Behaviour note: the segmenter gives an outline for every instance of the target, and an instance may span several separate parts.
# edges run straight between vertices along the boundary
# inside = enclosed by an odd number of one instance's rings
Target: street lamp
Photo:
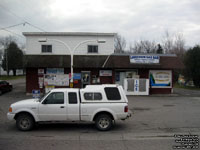
[[[70,83],[70,87],[73,87],[73,61],[74,51],[81,45],[85,43],[91,42],[104,43],[107,41],[103,39],[93,40],[88,40],[82,41],[79,43],[78,43],[72,50],[68,44],[60,40],[54,39],[43,38],[38,40],[40,42],[54,41],[62,44],[69,50],[71,57],[71,76]]]

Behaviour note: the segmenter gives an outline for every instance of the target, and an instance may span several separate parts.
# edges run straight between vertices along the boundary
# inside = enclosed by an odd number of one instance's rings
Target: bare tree
[[[0,44],[4,49],[8,47],[8,45],[12,42],[16,42],[16,39],[12,36],[9,36],[5,37],[0,37]]]
[[[156,43],[153,41],[143,40],[141,40],[137,42],[134,42],[134,46],[131,45],[130,48],[130,52],[135,53],[156,53],[157,47]]]
[[[185,41],[183,37],[183,34],[179,34],[181,33],[175,35],[174,45],[172,51],[172,53],[176,54],[182,61],[184,56],[184,55],[186,51],[185,48]]]
[[[170,54],[173,48],[174,42],[172,34],[171,36],[168,30],[166,30],[164,34],[162,42],[162,46],[164,50],[164,53],[168,54],[169,52]]]
[[[183,35],[184,34],[179,33],[175,33],[177,34],[170,35],[168,31],[165,31],[165,34],[162,41],[162,46],[164,50],[165,53],[175,54],[180,58],[182,59],[185,52],[185,41]]]
[[[115,49],[115,53],[124,53],[126,46],[126,42],[125,38],[118,34],[115,36],[114,42],[115,41],[114,45]]]

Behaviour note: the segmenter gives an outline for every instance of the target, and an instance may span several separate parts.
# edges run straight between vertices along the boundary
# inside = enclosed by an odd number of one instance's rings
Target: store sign
[[[172,86],[172,72],[169,70],[150,70],[150,75],[149,73],[150,77],[149,76],[150,80],[150,86],[153,88],[171,88]]]
[[[81,73],[73,73],[73,79],[76,80],[81,80]],[[69,73],[69,79],[71,79],[71,73]]]
[[[46,70],[46,74],[64,74],[64,68],[47,68]]]
[[[152,64],[153,63],[154,64],[159,63],[160,57],[159,56],[147,55],[133,55],[131,56],[130,57],[130,63],[145,64]]]
[[[101,75],[99,76],[112,76],[112,70],[100,70],[99,74]]]

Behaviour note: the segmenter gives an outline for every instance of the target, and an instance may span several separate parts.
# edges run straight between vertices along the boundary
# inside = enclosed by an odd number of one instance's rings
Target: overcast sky
[[[193,46],[196,44],[200,44],[200,0],[0,0],[0,28],[17,24],[26,21],[46,31],[53,32],[71,32],[75,31],[88,32],[113,32],[120,33],[127,41],[127,45],[141,39],[146,40],[151,40],[160,43],[165,31],[168,30],[170,34],[180,33],[184,36],[187,46]],[[21,25],[13,28],[8,28],[8,30],[19,34],[23,32],[27,32],[40,31],[28,25]],[[11,34],[11,33],[1,30],[0,31],[0,36],[6,36]],[[20,40],[24,37],[17,36]]]

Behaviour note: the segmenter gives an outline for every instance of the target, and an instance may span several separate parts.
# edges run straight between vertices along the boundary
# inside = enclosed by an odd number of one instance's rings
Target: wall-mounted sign
[[[64,74],[64,68],[47,68],[46,70],[46,74]]]
[[[99,76],[112,76],[112,70],[100,70],[99,72]]]
[[[145,64],[151,64],[154,63],[152,64],[159,63],[160,57],[159,56],[145,55],[131,55],[130,58],[130,63]]]
[[[153,88],[171,88],[172,86],[172,72],[169,70],[150,70],[149,75],[150,75],[149,79],[150,77],[150,86]]]
[[[44,73],[44,69],[38,69],[38,75],[43,75]]]
[[[76,80],[81,80],[81,73],[73,73],[73,79]],[[69,73],[69,79],[71,79],[71,73]]]

